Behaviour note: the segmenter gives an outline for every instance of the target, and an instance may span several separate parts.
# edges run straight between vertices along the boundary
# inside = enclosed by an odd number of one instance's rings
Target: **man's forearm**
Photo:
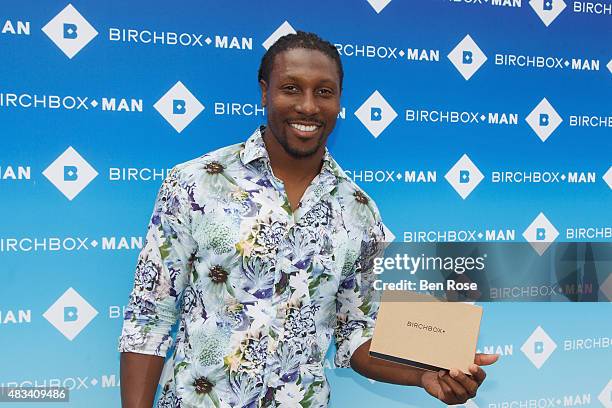
[[[121,392],[122,408],[151,408],[153,403],[156,391],[164,364],[164,358],[156,356],[123,352],[120,361]]]
[[[389,383],[402,385],[421,386],[421,377],[424,371],[419,369],[397,363],[385,361],[380,359],[374,358],[369,355],[369,349],[371,341],[367,341],[354,352],[351,361],[351,367],[360,374],[368,378],[378,381]]]

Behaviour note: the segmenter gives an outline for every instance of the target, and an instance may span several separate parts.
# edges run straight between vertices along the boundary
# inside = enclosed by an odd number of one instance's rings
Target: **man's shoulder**
[[[342,205],[349,214],[358,215],[356,218],[361,222],[365,222],[364,227],[368,227],[381,221],[381,216],[378,208],[375,202],[370,195],[344,172],[337,162],[333,159],[332,164],[333,171],[338,179],[338,184],[336,190],[336,196]]]
[[[206,171],[211,169],[208,167],[215,164],[215,163],[227,168],[230,164],[240,160],[240,153],[244,147],[245,142],[238,143],[222,147],[204,154],[195,158],[189,160],[175,165],[172,170],[179,178],[191,178],[196,177]]]
[[[343,200],[353,200],[371,207],[374,212],[378,215],[379,211],[377,206],[373,198],[361,187],[354,181],[347,177],[347,178],[341,180],[338,187],[338,192],[340,196]]]
[[[346,173],[334,158],[330,154],[330,167],[333,173],[336,177],[338,181],[338,186],[337,191],[339,198],[346,199],[350,197],[355,197],[356,194],[358,197],[362,196],[366,198],[368,202],[375,204],[374,203],[373,199],[368,195],[362,187],[361,187],[349,176]]]

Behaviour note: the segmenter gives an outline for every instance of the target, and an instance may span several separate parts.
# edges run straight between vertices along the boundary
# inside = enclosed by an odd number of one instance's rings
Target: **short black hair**
[[[340,81],[340,88],[342,88],[343,76],[343,68],[339,53],[334,45],[313,33],[301,31],[298,31],[294,34],[289,34],[279,38],[266,52],[262,57],[258,73],[258,80],[263,80],[269,83],[269,77],[276,55],[288,50],[301,48],[320,51],[332,59],[336,63]]]

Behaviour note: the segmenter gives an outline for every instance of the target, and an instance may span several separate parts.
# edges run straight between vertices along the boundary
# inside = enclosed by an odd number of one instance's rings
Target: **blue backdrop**
[[[424,232],[428,239],[448,240],[454,235],[478,241],[528,241],[539,235],[559,241],[612,241],[612,5],[611,1],[530,0],[342,0],[322,2],[246,1],[62,1],[4,0],[0,6],[0,183],[2,219],[0,223],[0,351],[0,386],[61,385],[71,388],[69,407],[119,407],[119,358],[115,347],[121,326],[121,310],[132,286],[134,265],[156,194],[167,168],[219,147],[247,139],[256,126],[266,122],[255,74],[266,45],[293,29],[314,31],[338,46],[346,71],[340,118],[328,146],[346,172],[375,199],[396,242],[410,242]],[[500,361],[488,369],[488,379],[468,408],[612,406],[611,311],[610,303],[486,303],[478,350],[503,354]],[[334,369],[330,359],[327,372],[332,388],[332,406],[437,407],[444,405],[417,389],[371,382],[347,369]],[[611,278],[594,287],[577,284],[574,290],[612,297]]]

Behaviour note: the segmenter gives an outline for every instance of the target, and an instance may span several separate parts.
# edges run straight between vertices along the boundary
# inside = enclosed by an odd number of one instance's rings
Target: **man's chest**
[[[291,211],[287,193],[266,183],[259,184],[247,181],[216,195],[202,195],[198,205],[201,209],[192,216],[192,234],[197,246],[191,283],[200,290],[201,297],[212,300],[216,308],[234,302],[243,304],[262,301],[312,303],[316,298],[320,302],[328,302],[334,299],[343,274],[349,273],[359,252],[359,240],[355,239],[357,232],[348,229],[342,207],[331,192],[311,185],[306,191],[301,204],[296,212]]]

